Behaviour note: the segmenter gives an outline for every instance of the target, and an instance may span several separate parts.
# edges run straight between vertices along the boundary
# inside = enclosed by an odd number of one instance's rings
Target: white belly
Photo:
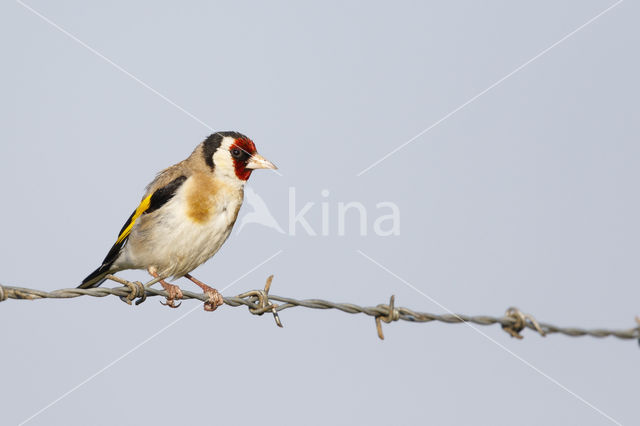
[[[237,218],[237,214],[242,202],[242,190],[216,194],[206,221],[194,221],[189,215],[187,199],[187,191],[181,188],[171,200],[157,211],[141,216],[135,224],[121,256],[114,266],[120,269],[147,269],[154,266],[160,276],[177,278],[189,273],[214,255],[227,239]]]

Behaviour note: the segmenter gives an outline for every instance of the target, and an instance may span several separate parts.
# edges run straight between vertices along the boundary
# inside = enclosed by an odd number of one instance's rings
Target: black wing
[[[88,288],[97,287],[105,281],[104,276],[110,273],[110,268],[118,257],[122,249],[125,245],[132,229],[137,219],[143,215],[157,210],[169,201],[175,194],[180,187],[186,180],[187,176],[180,176],[164,186],[158,189],[143,199],[140,204],[125,223],[120,232],[116,241],[104,259],[101,266],[84,279],[82,283],[78,288]]]

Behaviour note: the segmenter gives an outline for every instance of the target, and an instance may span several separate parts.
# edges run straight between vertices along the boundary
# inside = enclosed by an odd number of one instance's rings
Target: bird
[[[244,196],[244,186],[254,169],[278,169],[275,165],[259,154],[252,140],[237,131],[221,131],[212,134],[197,146],[188,158],[161,171],[147,187],[140,203],[122,227],[113,245],[99,267],[86,277],[78,287],[85,289],[100,286],[110,275],[124,270],[137,269],[147,270],[151,276],[158,280],[168,295],[165,305],[176,309],[175,300],[183,297],[181,289],[165,280],[185,277],[200,287],[208,297],[203,309],[211,312],[224,303],[222,296],[218,291],[192,276],[190,272],[215,255],[227,239],[236,221]]]
[[[264,200],[249,186],[245,187],[246,201],[249,206],[253,208],[253,211],[245,214],[241,219],[236,234],[240,234],[240,233],[246,224],[253,223],[259,224],[274,229],[279,233],[284,234],[284,232],[269,210]]]

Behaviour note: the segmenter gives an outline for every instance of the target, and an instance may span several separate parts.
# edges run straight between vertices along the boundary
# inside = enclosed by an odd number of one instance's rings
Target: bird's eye
[[[240,158],[242,153],[243,152],[240,149],[236,148],[233,149],[232,149],[231,153],[234,158]]]

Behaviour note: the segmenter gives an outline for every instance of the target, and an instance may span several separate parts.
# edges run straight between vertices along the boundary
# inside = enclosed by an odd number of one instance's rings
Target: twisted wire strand
[[[640,319],[636,318],[636,327],[625,329],[589,329],[574,327],[561,327],[548,323],[538,322],[533,316],[524,314],[516,308],[509,308],[503,316],[452,314],[438,314],[415,311],[406,307],[395,307],[393,295],[389,304],[380,304],[376,306],[361,306],[351,303],[338,303],[320,299],[298,299],[268,294],[273,276],[270,276],[264,290],[254,290],[231,297],[224,297],[224,303],[231,307],[246,306],[253,315],[261,315],[270,311],[273,315],[278,326],[282,326],[278,313],[288,309],[299,307],[324,310],[333,309],[352,314],[364,314],[375,318],[379,338],[384,339],[380,322],[390,322],[399,320],[418,323],[439,322],[449,324],[470,323],[483,326],[488,326],[498,324],[513,337],[522,338],[520,332],[526,328],[534,331],[543,336],[556,333],[571,337],[589,336],[597,338],[612,337],[625,340],[635,339],[640,341]],[[42,299],[66,299],[84,296],[100,297],[117,296],[129,304],[138,297],[137,305],[148,297],[158,296],[167,297],[167,291],[147,287],[138,282],[130,282],[113,276],[111,279],[125,285],[113,288],[101,287],[86,289],[72,288],[47,291],[20,287],[0,285],[0,302],[9,299],[33,300]],[[183,299],[196,299],[204,302],[208,300],[208,295],[183,290]]]

